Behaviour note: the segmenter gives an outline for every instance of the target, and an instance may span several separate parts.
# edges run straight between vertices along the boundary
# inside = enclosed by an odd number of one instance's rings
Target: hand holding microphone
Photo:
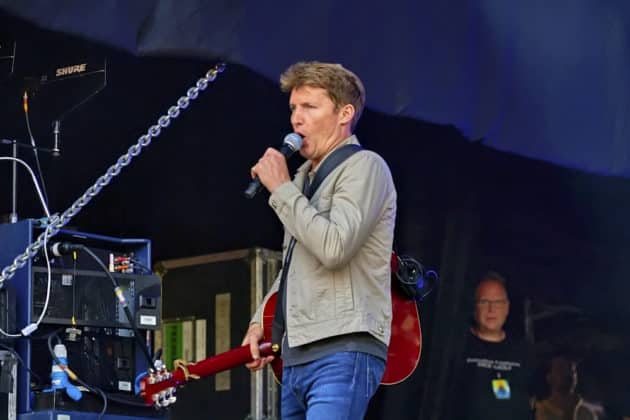
[[[268,148],[263,156],[256,165],[251,168],[251,174],[254,179],[250,183],[244,193],[247,198],[252,198],[259,192],[263,185],[271,192],[280,185],[290,179],[287,166],[286,161],[293,153],[301,148],[302,144],[302,137],[294,132],[285,137],[282,145],[279,150]]]

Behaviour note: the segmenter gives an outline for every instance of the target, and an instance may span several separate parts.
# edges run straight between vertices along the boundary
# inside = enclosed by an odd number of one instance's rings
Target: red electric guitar
[[[393,316],[391,328],[391,337],[385,371],[380,384],[393,385],[403,381],[412,374],[418,364],[421,352],[422,338],[418,311],[415,301],[403,297],[393,279],[392,284],[392,302]],[[175,389],[190,380],[197,379],[218,373],[252,361],[249,345],[212,356],[202,361],[178,367],[174,372],[170,372],[165,369],[146,375],[140,382],[140,393],[146,404],[161,407],[165,407],[175,402]],[[263,327],[266,337],[271,337],[271,326],[274,315],[277,298],[277,294],[273,294],[267,302],[263,311]],[[282,370],[282,362],[280,357],[276,357],[271,364],[275,376],[280,381]],[[262,342],[259,347],[261,356],[273,355],[271,343],[267,342]],[[392,273],[397,270],[397,258],[392,256]]]

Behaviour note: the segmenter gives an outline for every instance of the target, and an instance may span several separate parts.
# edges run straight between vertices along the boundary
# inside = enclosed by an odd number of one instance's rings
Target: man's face
[[[505,288],[499,282],[488,280],[481,282],[477,289],[475,308],[475,320],[480,331],[488,333],[497,333],[501,331],[509,313],[509,302]]]
[[[333,102],[325,89],[311,86],[301,86],[292,90],[290,97],[291,121],[294,131],[302,136],[304,141],[300,152],[302,156],[316,164],[341,141],[349,136],[349,120],[343,107],[336,108]]]

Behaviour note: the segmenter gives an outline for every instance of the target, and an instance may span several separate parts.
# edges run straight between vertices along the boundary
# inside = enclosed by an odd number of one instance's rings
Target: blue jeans
[[[379,384],[385,369],[385,361],[375,356],[360,352],[339,352],[309,363],[283,368],[283,384],[281,394],[281,416],[283,420],[354,420],[363,418],[367,409],[369,401],[374,394]]]

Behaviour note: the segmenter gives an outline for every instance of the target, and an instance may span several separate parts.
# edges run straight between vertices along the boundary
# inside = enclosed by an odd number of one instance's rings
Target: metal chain
[[[214,81],[219,73],[223,72],[225,68],[225,63],[219,63],[207,72],[205,76],[199,79],[194,86],[188,89],[186,95],[179,98],[176,105],[169,108],[167,114],[160,117],[157,123],[149,128],[146,134],[142,135],[135,144],[130,147],[126,153],[119,157],[116,163],[109,167],[105,174],[99,177],[95,183],[78,199],[60,215],[55,214],[45,220],[47,225],[45,231],[40,234],[36,240],[27,247],[24,253],[17,256],[11,265],[5,267],[0,274],[0,288],[4,287],[4,282],[13,277],[16,271],[24,266],[29,260],[35,256],[43,245],[45,237],[50,238],[56,234],[97,195],[100,193],[101,189],[110,183],[112,179],[118,175],[122,169],[130,164],[133,158],[139,155],[144,147],[149,146],[152,140],[160,135],[162,129],[168,127],[172,121],[179,116],[181,111],[187,108],[192,100],[196,99],[200,91],[204,91],[208,87],[208,83]]]

